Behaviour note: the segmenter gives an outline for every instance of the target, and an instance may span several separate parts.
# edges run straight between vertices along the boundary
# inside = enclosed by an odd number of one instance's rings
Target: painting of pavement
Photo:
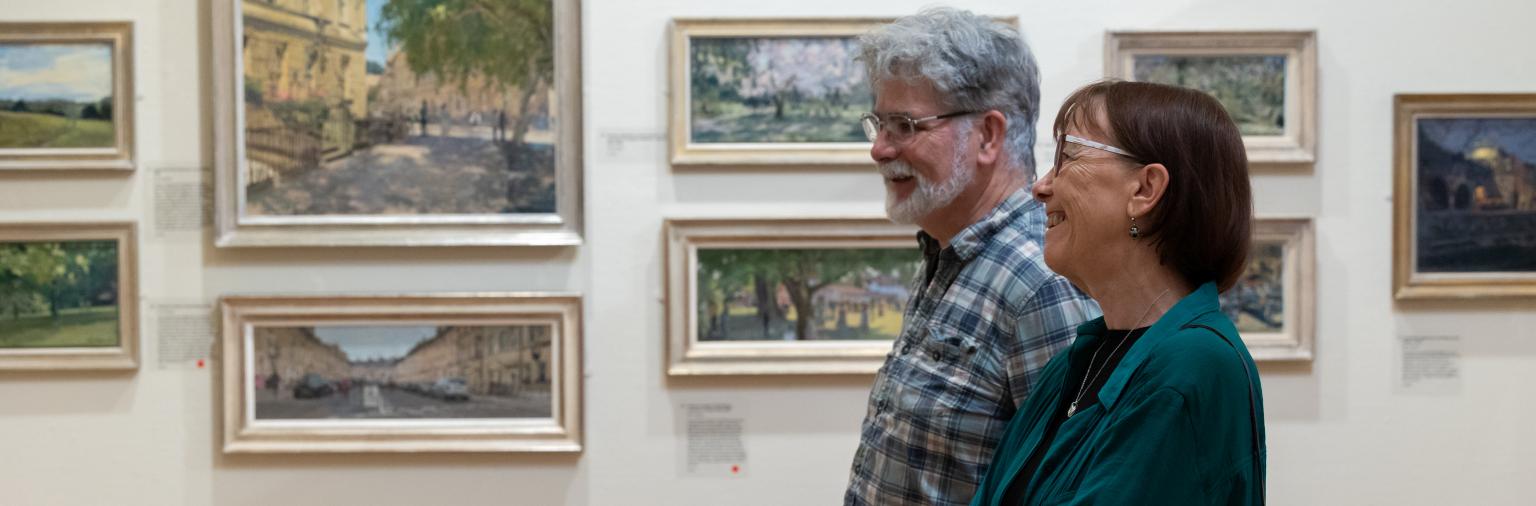
[[[551,0],[511,0],[487,3],[485,8],[411,0],[375,0],[330,3],[301,0],[244,0],[244,198],[246,216],[405,215],[495,215],[556,212],[556,130]]]

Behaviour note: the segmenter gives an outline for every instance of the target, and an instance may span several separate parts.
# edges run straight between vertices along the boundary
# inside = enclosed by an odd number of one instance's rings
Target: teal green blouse
[[[1180,301],[1133,344],[1099,392],[1099,401],[1062,422],[1023,494],[1027,505],[1104,504],[1192,505],[1211,504],[1239,505],[1262,504],[1265,460],[1262,396],[1257,369],[1231,321],[1220,311],[1216,286],[1208,282]],[[1075,394],[1076,385],[1064,385],[1069,368],[1082,367],[1106,329],[1102,317],[1078,326],[1078,336],[1068,351],[1053,358],[1042,373],[1041,383],[1012,420],[972,506],[1000,505],[1006,490],[1040,443],[1055,409],[1066,409],[1062,396]]]

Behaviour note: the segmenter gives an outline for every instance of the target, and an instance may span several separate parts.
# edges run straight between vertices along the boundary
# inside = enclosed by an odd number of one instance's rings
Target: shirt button
[[[909,353],[910,349],[910,344],[904,344],[901,349],[901,354],[905,355]]]

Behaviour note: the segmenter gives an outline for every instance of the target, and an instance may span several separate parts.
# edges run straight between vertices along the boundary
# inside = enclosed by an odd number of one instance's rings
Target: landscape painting
[[[255,419],[440,419],[547,418],[551,416],[552,377],[550,363],[553,334],[552,325],[428,326],[365,325],[361,326],[258,326],[252,340]]]
[[[418,0],[366,0],[330,2],[303,0],[242,0],[243,119],[242,214],[248,217],[336,216],[507,216],[556,213],[557,203],[560,102],[577,98],[557,96],[554,0],[510,0],[491,2],[442,2]]]
[[[112,240],[77,240],[79,241],[0,242],[0,349],[39,348],[110,348],[120,346],[119,254],[117,241]]]
[[[1417,273],[1468,275],[1500,274],[1510,277],[1536,275],[1536,113],[1516,115],[1469,115],[1418,118],[1414,124],[1416,133],[1412,172],[1415,187],[1413,264]]]
[[[739,341],[892,340],[900,334],[904,306],[909,296],[908,284],[920,267],[920,255],[915,248],[793,249],[701,248],[697,254],[697,335],[699,341]]]
[[[1220,295],[1220,305],[1223,311],[1236,325],[1241,334],[1285,332],[1286,305],[1285,294],[1285,242],[1281,240],[1254,240],[1247,265],[1235,285]]]
[[[113,109],[112,44],[105,42],[64,43],[20,43],[0,42],[0,149],[73,148],[112,148],[115,144]]]
[[[698,37],[689,40],[689,69],[690,141],[696,143],[850,143],[866,141],[859,124],[860,115],[872,106],[872,94],[862,66],[855,62],[858,42],[852,37]]]
[[[1209,93],[1221,102],[1244,136],[1274,136],[1285,134],[1286,86],[1286,55],[1177,55],[1139,54],[1134,57],[1133,80],[1157,83],[1196,89]]]

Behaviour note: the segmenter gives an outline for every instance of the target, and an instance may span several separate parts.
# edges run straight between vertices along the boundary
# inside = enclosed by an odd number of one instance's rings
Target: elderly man
[[[1042,207],[1027,190],[1034,177],[1033,147],[1039,110],[1038,70],[1030,52],[1015,28],[967,12],[938,7],[881,27],[861,37],[861,55],[875,93],[874,111],[862,119],[887,190],[887,213],[894,222],[917,224],[924,263],[906,310],[902,332],[875,380],[845,496],[845,504],[967,504],[985,473],[1008,421],[1027,397],[1047,359],[1070,343],[1075,326],[1098,315],[1097,305],[1044,265],[1041,246],[1046,223]]]

